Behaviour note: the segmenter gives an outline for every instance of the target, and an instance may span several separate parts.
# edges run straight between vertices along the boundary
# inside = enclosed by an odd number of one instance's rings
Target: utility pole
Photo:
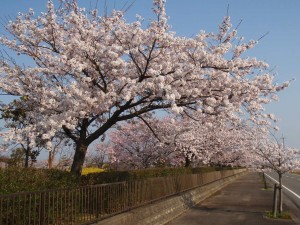
[[[282,137],[283,149],[285,149],[285,138],[282,133]]]

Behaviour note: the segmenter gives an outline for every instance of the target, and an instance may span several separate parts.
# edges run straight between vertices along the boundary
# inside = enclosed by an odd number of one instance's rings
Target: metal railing
[[[0,225],[75,225],[88,224],[105,218],[160,199],[191,189],[201,186],[220,179],[234,175],[244,171],[244,169],[237,169],[195,174],[191,174],[168,177],[153,178],[142,180],[87,186],[69,189],[60,189],[43,191],[26,193],[20,193],[0,196]]]

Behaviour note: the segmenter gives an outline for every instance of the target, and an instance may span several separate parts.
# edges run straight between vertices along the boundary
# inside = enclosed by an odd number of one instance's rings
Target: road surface
[[[296,174],[289,173],[285,174],[284,174],[282,179],[283,189],[284,194],[298,207],[298,208],[300,212],[300,175]],[[277,173],[273,172],[270,172],[266,173],[267,178],[273,182],[273,183],[277,181],[278,183],[278,177]]]

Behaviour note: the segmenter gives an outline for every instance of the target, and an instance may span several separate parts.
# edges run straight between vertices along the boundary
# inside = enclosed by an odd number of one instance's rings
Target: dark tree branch
[[[140,119],[141,119],[150,130],[158,141],[161,142],[161,140],[157,135],[153,129],[147,121],[141,116],[136,116]]]

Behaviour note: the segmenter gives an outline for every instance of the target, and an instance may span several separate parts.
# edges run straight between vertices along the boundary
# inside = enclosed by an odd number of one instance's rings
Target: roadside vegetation
[[[266,217],[273,219],[286,219],[291,220],[292,218],[289,212],[284,211],[280,213],[277,214],[275,218],[274,215],[272,211],[267,211],[265,215],[266,215]]]
[[[106,170],[99,168],[87,168],[85,174],[82,174],[79,178],[70,172],[54,169],[19,168],[13,166],[12,168],[0,169],[0,194],[9,194],[21,192],[30,192],[53,189],[64,188],[70,188],[79,186],[103,184],[123,181],[147,179],[147,178],[173,176],[184,174],[188,174],[203,173],[221,170],[235,169],[230,167],[212,167],[190,168],[152,168],[141,170],[118,171]]]

